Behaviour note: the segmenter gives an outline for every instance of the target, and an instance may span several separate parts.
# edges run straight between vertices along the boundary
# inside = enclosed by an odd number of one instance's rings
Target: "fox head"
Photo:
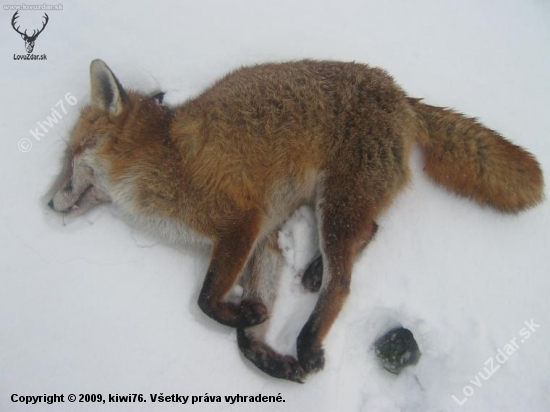
[[[125,91],[116,77],[105,63],[100,59],[92,61],[90,66],[91,94],[90,102],[82,111],[69,140],[64,171],[52,199],[48,203],[49,207],[57,212],[73,215],[80,215],[102,202],[116,201],[124,204],[124,197],[130,197],[127,192],[131,189],[128,176],[135,174],[132,167],[147,160],[138,148],[144,139],[155,142],[155,133],[162,134],[166,128],[167,108],[160,105],[163,93],[151,96],[132,91]]]

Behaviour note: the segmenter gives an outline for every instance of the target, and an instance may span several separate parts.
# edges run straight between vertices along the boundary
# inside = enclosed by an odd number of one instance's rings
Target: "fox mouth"
[[[83,214],[100,203],[112,201],[110,197],[93,183],[90,181],[83,191],[78,191],[74,190],[70,181],[58,191],[50,201],[48,205],[52,210],[65,216],[79,216]]]
[[[79,210],[86,209],[89,204],[94,202],[96,199],[95,193],[93,185],[89,185],[80,195],[74,203],[65,209],[60,211],[60,213],[68,214],[69,213],[78,212]]]

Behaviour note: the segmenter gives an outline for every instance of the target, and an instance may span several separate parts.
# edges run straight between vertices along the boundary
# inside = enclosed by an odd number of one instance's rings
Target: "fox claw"
[[[281,367],[282,371],[280,374],[282,378],[298,383],[304,383],[303,379],[306,374],[305,372],[297,360],[291,356],[288,355],[283,357],[282,363]]]

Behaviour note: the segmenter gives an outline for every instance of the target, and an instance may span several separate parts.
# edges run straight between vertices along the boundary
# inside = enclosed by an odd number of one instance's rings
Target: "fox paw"
[[[308,321],[300,333],[297,340],[297,350],[298,360],[303,370],[307,373],[320,371],[324,366],[325,361],[323,348],[315,342],[314,334],[310,323]]]
[[[319,255],[310,262],[308,266],[305,270],[302,277],[302,284],[305,289],[314,292],[318,292],[320,289],[322,281],[323,269],[323,264],[322,257],[323,256]]]
[[[306,373],[317,372],[323,369],[325,362],[324,351],[322,347],[317,348],[309,348],[305,350],[298,351],[298,360],[302,368]]]
[[[256,299],[243,299],[241,303],[239,315],[239,327],[244,328],[257,325],[265,322],[268,318],[268,312],[267,308],[260,300]]]
[[[245,357],[261,370],[273,377],[287,380],[303,384],[303,380],[306,375],[296,358],[289,355],[282,355],[276,352],[264,342],[256,339],[244,329],[237,328],[237,339],[239,347]]]
[[[306,373],[305,372],[297,360],[291,356],[287,355],[282,358],[279,371],[278,370],[276,374],[272,374],[272,376],[278,377],[302,384]]]

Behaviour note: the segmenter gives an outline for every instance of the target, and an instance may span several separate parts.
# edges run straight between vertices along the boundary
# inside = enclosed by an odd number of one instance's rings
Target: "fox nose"
[[[54,207],[53,199],[51,199],[48,203],[48,205],[53,211]]]

